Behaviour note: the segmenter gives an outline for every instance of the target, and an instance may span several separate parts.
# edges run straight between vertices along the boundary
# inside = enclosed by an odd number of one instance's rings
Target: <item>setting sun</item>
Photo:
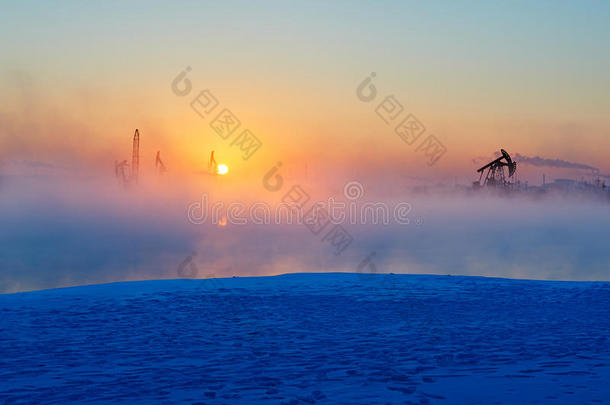
[[[217,174],[223,175],[228,173],[228,166],[224,164],[219,164],[217,167]]]

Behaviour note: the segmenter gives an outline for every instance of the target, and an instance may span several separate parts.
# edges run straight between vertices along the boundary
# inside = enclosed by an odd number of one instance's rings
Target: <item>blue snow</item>
[[[129,282],[0,295],[0,402],[10,404],[124,403],[129,404],[173,403],[202,404],[610,404],[610,283],[514,280],[477,277],[330,273],[326,274],[293,274],[270,277]]]

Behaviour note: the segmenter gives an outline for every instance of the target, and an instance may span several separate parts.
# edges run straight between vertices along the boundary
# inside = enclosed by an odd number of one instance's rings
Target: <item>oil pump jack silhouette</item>
[[[517,163],[513,161],[508,153],[503,149],[501,149],[501,156],[493,161],[478,169],[477,172],[480,173],[480,177],[478,181],[474,182],[473,185],[475,188],[486,187],[494,187],[507,188],[510,184],[507,179],[512,178],[516,171]],[[508,167],[508,176],[505,178],[504,167]],[[483,176],[487,170],[484,181]],[[482,179],[484,183],[481,183]]]

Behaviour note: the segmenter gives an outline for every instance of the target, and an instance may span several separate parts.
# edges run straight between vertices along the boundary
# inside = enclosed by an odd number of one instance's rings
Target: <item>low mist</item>
[[[61,175],[7,176],[0,178],[0,292],[11,292],[129,280],[269,275],[296,272],[379,272],[477,275],[499,277],[563,280],[609,280],[610,255],[606,245],[610,235],[610,220],[607,201],[581,200],[556,196],[539,199],[452,192],[422,194],[394,181],[360,182],[364,194],[357,200],[347,198],[339,182],[322,190],[309,186],[310,200],[307,205],[332,197],[339,201],[360,204],[368,202],[385,204],[390,210],[401,202],[410,206],[405,223],[397,223],[392,216],[388,223],[372,224],[370,220],[341,224],[352,241],[339,253],[325,235],[335,226],[331,224],[316,234],[303,223],[237,224],[216,224],[211,217],[197,224],[188,218],[188,208],[205,194],[210,201],[278,204],[291,186],[277,193],[266,191],[258,181],[250,187],[258,193],[245,193],[220,184],[215,175],[200,175],[182,183],[168,176],[125,187],[110,176],[92,173],[69,177]]]

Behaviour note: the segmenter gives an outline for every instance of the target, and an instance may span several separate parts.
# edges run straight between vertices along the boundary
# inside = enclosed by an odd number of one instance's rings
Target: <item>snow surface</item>
[[[0,400],[4,403],[86,403],[91,402],[229,404],[530,404],[610,404],[610,283],[535,281],[449,276],[331,274],[294,274],[271,277],[195,280],[167,280],[119,283],[0,295]]]

